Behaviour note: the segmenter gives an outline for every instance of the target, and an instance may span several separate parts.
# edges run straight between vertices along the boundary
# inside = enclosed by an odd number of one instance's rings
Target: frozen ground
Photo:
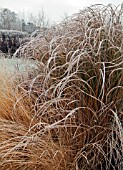
[[[8,75],[16,75],[14,74],[18,73],[16,74],[21,73],[23,74],[28,73],[29,70],[32,69],[36,68],[37,66],[37,65],[36,61],[32,60],[25,59],[11,58],[13,59],[5,58],[0,58],[0,73],[4,72]]]

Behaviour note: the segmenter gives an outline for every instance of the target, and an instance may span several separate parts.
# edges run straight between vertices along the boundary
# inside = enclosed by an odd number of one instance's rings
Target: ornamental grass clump
[[[122,15],[123,9],[112,5],[105,6],[101,5],[94,5],[79,12],[53,28],[49,29],[46,35],[37,37],[21,49],[20,54],[24,54],[27,58],[32,54],[33,58],[37,59],[37,52],[40,56],[39,59],[39,67],[35,76],[32,75],[17,85],[14,91],[16,92],[16,99],[12,105],[14,110],[14,119],[8,118],[3,116],[2,111],[0,113],[1,126],[0,141],[0,169],[30,170],[34,169],[39,170],[93,170],[104,169],[108,170],[112,169],[117,170],[121,170],[123,166],[123,162],[122,158],[123,154],[123,70],[123,30]],[[10,110],[9,115],[13,114]]]

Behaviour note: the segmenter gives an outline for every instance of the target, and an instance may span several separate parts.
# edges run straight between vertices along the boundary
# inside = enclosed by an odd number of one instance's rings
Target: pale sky
[[[19,12],[23,12],[27,14],[32,13],[35,15],[39,13],[42,9],[42,6],[45,14],[50,20],[55,21],[60,21],[64,17],[64,13],[66,13],[68,15],[70,15],[74,13],[79,11],[79,10],[84,8],[85,7],[89,6],[93,4],[105,4],[105,5],[110,3],[116,5],[122,4],[123,0],[0,0],[0,8],[7,8],[18,13]]]

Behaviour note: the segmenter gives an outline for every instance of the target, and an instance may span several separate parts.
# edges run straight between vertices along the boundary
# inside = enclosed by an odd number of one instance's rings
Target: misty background
[[[70,15],[77,12],[85,7],[89,6],[93,4],[102,4],[106,5],[110,3],[116,5],[118,5],[122,3],[123,1],[121,0],[116,0],[118,1],[112,0],[74,0],[64,0],[60,1],[56,0],[48,1],[50,0],[23,0],[19,1],[15,0],[4,0],[6,1],[0,0],[0,8],[7,8],[17,13],[22,18],[28,21],[31,15],[35,16],[40,15],[38,14],[42,12],[42,8],[44,12],[46,17],[51,21],[49,22],[57,22],[61,21],[64,17],[66,15]]]

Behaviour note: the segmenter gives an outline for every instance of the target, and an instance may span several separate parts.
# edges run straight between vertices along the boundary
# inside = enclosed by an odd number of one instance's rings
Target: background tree
[[[0,11],[0,29],[5,29],[10,30],[11,29],[18,30],[22,29],[20,27],[20,21],[17,14],[14,12],[6,8],[2,8]]]
[[[50,24],[49,20],[46,15],[43,9],[43,6],[41,12],[38,13],[37,20],[37,26],[41,28],[46,28],[50,26]]]
[[[24,11],[19,13],[20,14],[18,14],[14,12],[9,9],[5,8],[1,8],[0,11],[0,29],[7,30],[15,30],[24,31],[30,33],[31,33],[37,29],[44,29],[49,27],[50,25],[49,20],[45,14],[42,7],[42,10],[37,14],[39,15],[35,15],[31,13],[27,15]]]
[[[21,23],[22,27],[21,30],[24,31],[25,31],[25,29],[26,25],[24,20],[23,18]]]

